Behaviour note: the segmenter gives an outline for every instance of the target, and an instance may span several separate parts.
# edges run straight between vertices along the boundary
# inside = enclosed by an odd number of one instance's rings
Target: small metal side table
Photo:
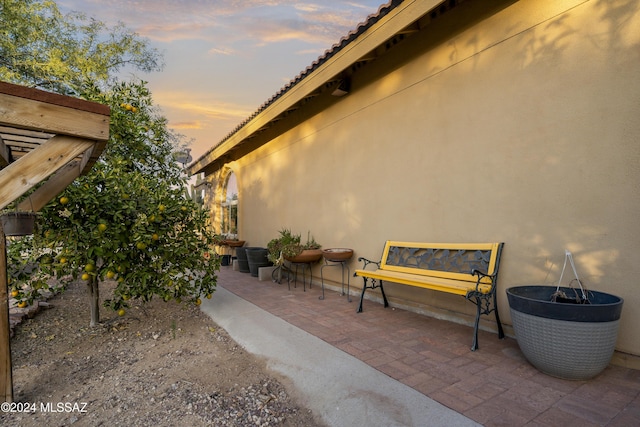
[[[351,258],[353,254],[353,250],[345,248],[336,248],[334,249],[327,249],[323,250],[323,255],[325,260],[325,264],[321,266],[320,270],[321,274],[322,294],[319,298],[320,300],[324,300],[324,284],[323,271],[325,267],[341,267],[341,296],[345,295],[344,288],[345,283],[344,278],[345,267],[347,271],[347,293],[346,293],[348,302],[352,301],[350,297],[350,270],[347,263]]]
[[[312,277],[311,262],[290,262],[291,267],[289,269],[293,274],[294,287],[296,287],[298,275],[298,269],[300,268],[302,269],[303,287],[303,291],[306,292],[306,270],[308,269],[310,273],[310,289],[311,287]],[[290,291],[290,287],[291,275],[289,275],[287,279],[288,287]]]

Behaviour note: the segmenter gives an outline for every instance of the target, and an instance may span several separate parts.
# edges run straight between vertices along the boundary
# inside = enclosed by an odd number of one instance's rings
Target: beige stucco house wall
[[[253,246],[264,246],[285,226],[304,235],[309,231],[325,247],[353,247],[352,270],[358,266],[357,256],[378,259],[386,239],[431,242],[505,242],[499,281],[499,305],[504,324],[511,324],[505,288],[526,284],[556,284],[567,248],[572,252],[582,279],[589,287],[621,296],[625,301],[614,362],[639,367],[640,341],[640,187],[640,1],[524,0],[446,2],[406,1],[393,8],[278,97],[192,166],[192,172],[204,171],[220,198],[229,172],[236,173],[239,192],[239,236]],[[475,306],[459,297],[390,283],[384,285],[391,304],[471,325]],[[350,93],[342,97],[332,96],[329,83],[347,75],[351,81]],[[495,331],[495,322],[484,321],[483,328]],[[361,286],[359,279],[351,279],[352,288]]]

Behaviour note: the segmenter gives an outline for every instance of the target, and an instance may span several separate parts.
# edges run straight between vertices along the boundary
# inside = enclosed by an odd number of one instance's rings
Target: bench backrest
[[[453,279],[476,283],[478,277],[471,274],[474,268],[484,273],[492,275],[497,273],[499,264],[500,253],[502,249],[503,243],[474,243],[462,244],[440,243],[426,243],[391,241],[386,241],[380,268],[384,270]],[[483,278],[482,283],[491,283],[490,278]]]

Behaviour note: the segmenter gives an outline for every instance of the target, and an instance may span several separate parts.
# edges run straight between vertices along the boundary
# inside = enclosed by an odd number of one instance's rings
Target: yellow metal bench
[[[357,260],[364,263],[363,268],[355,271],[354,275],[363,278],[364,283],[357,312],[362,312],[363,301],[366,289],[380,288],[384,302],[384,307],[389,307],[382,283],[386,281],[464,296],[463,297],[477,305],[473,340],[471,351],[478,349],[478,330],[480,315],[494,312],[500,339],[505,338],[498,312],[496,290],[499,262],[504,243],[457,244],[449,243],[427,243],[386,241],[381,261],[375,262],[362,257]]]

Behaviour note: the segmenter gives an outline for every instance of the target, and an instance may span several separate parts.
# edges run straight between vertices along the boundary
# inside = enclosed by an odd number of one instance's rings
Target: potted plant
[[[224,240],[224,243],[225,245],[233,248],[234,247],[240,247],[244,245],[246,241],[242,240],[238,240],[237,238],[231,239],[232,238],[228,238]]]
[[[15,204],[16,208],[10,208],[3,210],[0,214],[0,222],[6,236],[24,236],[33,234],[33,233],[37,212],[18,210],[16,202]]]
[[[268,255],[268,259],[276,265],[280,265],[285,260],[296,263],[310,263],[319,261],[322,256],[321,245],[317,243],[313,237],[308,234],[307,241],[304,245],[301,242],[301,238],[300,234],[294,234],[288,229],[281,229],[279,237],[271,240],[267,245]]]
[[[245,244],[245,240],[238,240],[237,235],[233,234],[216,234],[214,237],[214,244],[219,247],[222,252],[221,257],[222,255],[221,264],[222,266],[226,266],[230,265],[232,257],[232,253],[234,249],[241,247]]]
[[[557,286],[530,285],[507,288],[507,293],[514,330],[519,346],[528,361],[538,369],[543,372],[556,377],[577,380],[584,380],[594,377],[607,367],[614,352],[623,301],[620,297],[605,293],[586,289],[578,277],[571,253],[565,251],[565,263]],[[577,277],[567,286],[561,286],[562,278],[568,261]]]

